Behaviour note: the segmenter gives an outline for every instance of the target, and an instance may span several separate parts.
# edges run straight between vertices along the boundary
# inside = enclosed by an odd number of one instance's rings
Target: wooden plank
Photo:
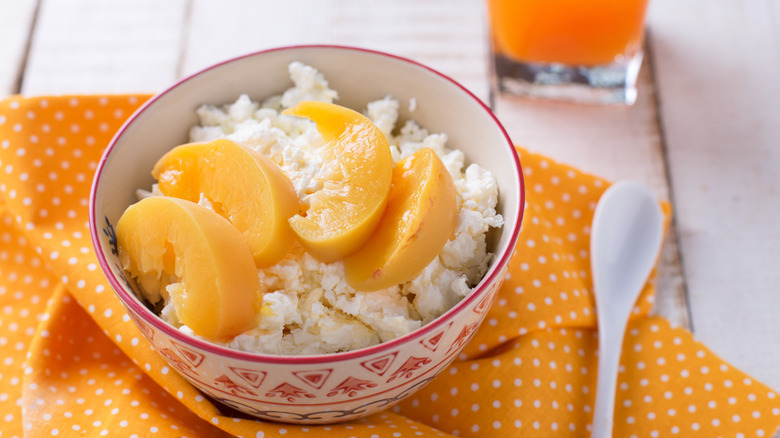
[[[487,45],[483,1],[465,0],[431,0],[423,2],[415,0],[400,0],[392,2],[373,2],[371,8],[366,8],[364,0],[352,0],[343,2],[335,21],[335,34],[338,41],[347,44],[358,40],[364,46],[393,53],[419,61],[452,77],[480,98],[487,102],[489,69],[487,63]],[[371,23],[364,23],[365,17],[369,17]]]
[[[186,13],[186,0],[176,0],[161,2],[150,0],[42,0],[36,28],[22,85],[22,92],[26,94],[66,93],[155,92],[170,84],[178,75],[179,56]]]
[[[282,2],[265,0],[230,0],[222,2],[215,2],[207,0],[193,0],[189,22],[190,24],[183,56],[183,74],[190,74],[215,63],[240,55],[279,46],[299,44],[315,41],[322,43],[334,42],[329,27],[333,9],[331,1],[312,1],[291,0]],[[236,19],[237,11],[241,11],[240,16],[253,19]]]
[[[689,0],[656,0],[651,7],[651,34],[662,121],[666,138],[673,191],[677,207],[684,267],[687,277],[694,330],[698,338],[728,361],[776,389],[780,387],[780,332],[777,328],[777,312],[780,307],[780,226],[780,192],[776,183],[780,172],[780,124],[776,121],[780,110],[780,60],[778,28],[780,12],[774,2],[757,2]]]
[[[652,73],[646,60],[640,71],[637,102],[631,107],[615,106],[587,106],[522,98],[498,94],[494,95],[495,111],[515,143],[609,180],[630,179],[642,182],[653,190],[660,199],[669,200],[669,195],[663,148],[657,118]],[[666,238],[658,270],[655,312],[667,318],[676,325],[689,328],[689,321],[683,274],[680,265],[674,225]]]
[[[22,70],[30,34],[31,34],[37,4],[37,0],[0,1],[0,42],[0,61],[0,97],[16,93]]]
[[[488,97],[487,81],[486,48],[482,3],[471,0],[433,0],[422,2],[415,0],[400,0],[392,2],[371,2],[369,6],[364,0],[340,0],[322,1],[292,0],[283,2],[268,0],[234,0],[218,3],[205,0],[193,0],[191,23],[184,60],[184,73],[191,73],[209,65],[236,55],[279,46],[310,43],[328,43],[357,46],[389,52],[419,61],[451,76],[484,100]],[[250,20],[236,20],[236,11],[241,11],[241,16],[254,17]],[[219,38],[215,38],[215,31],[222,34]]]

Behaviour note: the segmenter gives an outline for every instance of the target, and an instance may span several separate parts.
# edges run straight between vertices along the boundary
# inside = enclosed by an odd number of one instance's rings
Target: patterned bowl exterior
[[[357,419],[390,407],[428,383],[457,356],[476,331],[493,301],[502,282],[519,232],[524,204],[524,191],[521,167],[510,139],[489,108],[451,79],[412,61],[372,51],[338,46],[297,46],[255,53],[216,65],[181,81],[140,108],[118,132],[100,162],[90,198],[90,230],[102,270],[132,319],[152,345],[170,365],[196,387],[217,401],[251,416],[272,421],[306,424],[332,423]],[[356,81],[344,79],[358,64],[378,75],[387,74],[381,85],[397,81],[395,89],[410,96],[424,96],[451,110],[451,114],[427,113],[439,123],[443,120],[468,139],[462,143],[468,158],[496,171],[501,199],[499,210],[505,218],[504,228],[493,243],[496,255],[484,279],[467,297],[437,319],[405,336],[366,348],[335,354],[307,356],[278,356],[254,354],[228,349],[189,336],[169,325],[154,314],[138,299],[119,262],[114,225],[125,208],[134,202],[134,188],[150,186],[148,171],[169,145],[183,143],[189,128],[195,123],[193,110],[200,103],[226,101],[236,97],[223,89],[228,77],[237,91],[264,76],[263,86],[284,86],[284,77],[273,80],[257,72],[278,74],[292,60],[311,59],[318,68],[324,67],[348,84]],[[348,105],[379,93],[370,85],[359,85],[354,92],[342,95],[342,104]],[[259,90],[258,94],[267,96],[267,90]]]
[[[326,361],[301,364],[290,364],[225,357],[195,345],[181,342],[144,321],[142,317],[128,307],[131,318],[166,361],[196,387],[214,399],[241,412],[263,419],[280,422],[308,424],[330,423],[357,419],[385,409],[412,394],[430,381],[455,358],[477,330],[494,299],[502,281],[497,278],[480,299],[449,318],[435,330],[421,334],[414,334],[403,343],[377,353]]]

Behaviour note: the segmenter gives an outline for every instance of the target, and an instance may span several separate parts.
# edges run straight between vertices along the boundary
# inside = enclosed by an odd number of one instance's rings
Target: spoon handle
[[[611,321],[617,325],[603,327],[599,331],[599,353],[596,396],[591,434],[591,438],[607,438],[612,437],[613,423],[613,418],[620,358],[626,323],[619,324],[619,322]]]

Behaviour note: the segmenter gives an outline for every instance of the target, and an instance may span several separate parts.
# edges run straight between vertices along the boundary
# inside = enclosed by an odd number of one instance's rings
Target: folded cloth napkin
[[[522,232],[507,278],[485,322],[457,360],[431,383],[393,408],[360,421],[326,426],[299,426],[262,422],[235,415],[207,399],[164,363],[131,322],[100,271],[90,241],[87,223],[88,196],[92,177],[101,154],[117,127],[149,96],[102,96],[12,97],[0,102],[0,349],[0,428],[3,436],[217,436],[268,437],[272,436],[395,437],[426,436],[586,436],[592,416],[597,364],[596,320],[589,273],[589,226],[595,206],[608,182],[519,149],[526,179],[527,201]],[[780,423],[780,398],[772,390],[722,361],[683,329],[672,327],[666,320],[649,315],[654,295],[651,281],[638,302],[625,339],[616,404],[615,437],[772,436]]]

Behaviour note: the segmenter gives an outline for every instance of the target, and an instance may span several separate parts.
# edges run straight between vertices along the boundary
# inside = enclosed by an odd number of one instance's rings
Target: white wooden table
[[[182,76],[232,56],[281,45],[304,43],[338,43],[383,50],[418,60],[455,78],[492,106],[516,143],[609,179],[631,178],[648,184],[660,198],[672,201],[675,225],[666,243],[658,281],[657,312],[687,328],[723,358],[777,390],[780,386],[780,327],[776,324],[780,303],[780,39],[780,3],[768,1],[650,0],[646,59],[641,71],[638,102],[631,108],[601,108],[512,99],[490,93],[484,3],[480,0],[397,0],[386,2],[363,0],[165,0],[0,0],[0,97],[17,93],[29,95],[79,93],[157,92]]]

